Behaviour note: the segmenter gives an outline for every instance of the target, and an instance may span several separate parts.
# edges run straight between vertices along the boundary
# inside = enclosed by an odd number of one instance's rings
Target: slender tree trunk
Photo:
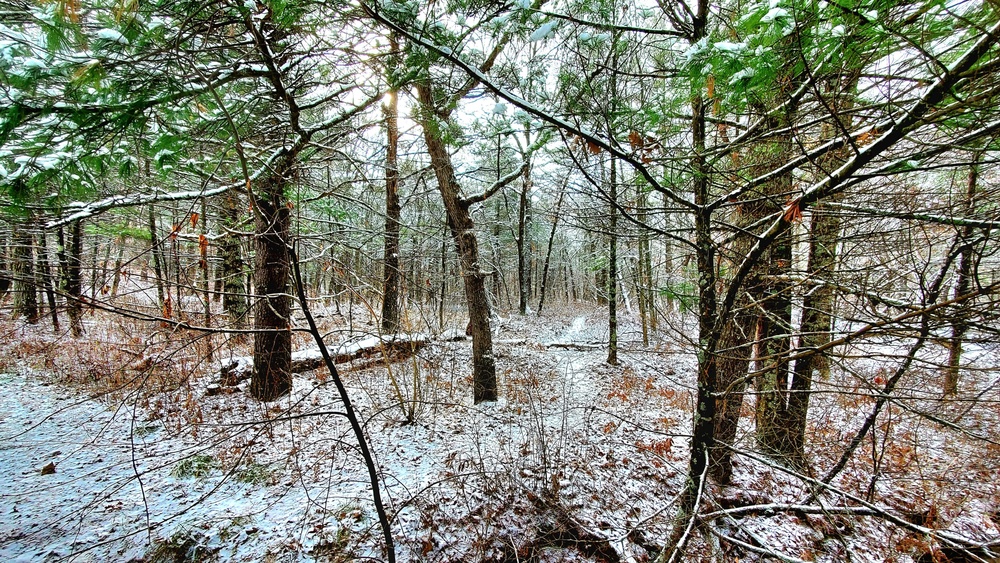
[[[438,307],[438,322],[439,330],[444,330],[445,322],[445,307],[447,291],[447,245],[448,237],[451,231],[451,221],[449,217],[446,221],[445,229],[442,234],[440,258],[440,277]]]
[[[519,315],[526,315],[531,292],[530,244],[529,240],[530,234],[531,208],[530,194],[531,186],[531,167],[527,166],[524,172],[522,186],[519,196],[518,215],[518,227],[516,244],[518,253],[519,309]]]
[[[540,293],[537,316],[541,316],[546,294],[550,264],[554,243],[556,233],[560,215],[561,207],[566,188],[566,182],[561,187],[553,213],[552,224],[548,239],[546,254],[543,267],[539,292]]]
[[[647,278],[646,266],[649,261],[649,232],[643,228],[638,241],[638,258],[635,268],[634,278],[642,331],[643,346],[649,346],[650,327],[655,317],[649,302],[651,295],[651,280]],[[639,177],[636,181],[637,195],[637,212],[636,217],[639,222],[644,224],[648,220],[647,209],[647,196]]]
[[[256,223],[255,308],[254,369],[250,387],[251,394],[261,401],[272,401],[290,392],[292,383],[290,367],[291,355],[290,297],[288,291],[290,264],[287,249],[290,231],[290,212],[284,192],[294,155],[283,154],[271,175],[257,186],[255,205],[257,209]]]
[[[208,223],[207,202],[205,198],[201,198],[201,215],[199,239],[199,268],[201,272],[201,281],[203,297],[204,323],[206,327],[212,327],[212,316],[211,305],[212,301],[209,259]],[[212,333],[210,332],[205,335],[206,352],[205,357],[208,362],[214,361],[214,350]]]
[[[163,307],[165,298],[164,277],[162,269],[163,264],[162,259],[160,241],[158,237],[154,208],[151,204],[148,209],[148,225],[151,243],[150,250],[153,266],[159,306]]]
[[[49,252],[47,237],[44,229],[39,232],[39,248],[40,246],[39,264],[41,275],[39,281],[45,292],[53,325],[53,332],[58,333],[60,329],[57,301],[55,293],[55,279],[53,275],[53,266]]]
[[[617,200],[617,171],[616,160],[612,157],[610,161],[610,168],[608,193],[610,198],[609,207],[609,248],[608,277],[608,288],[609,340],[607,363],[614,365],[618,363],[618,322],[617,315],[618,293],[618,239],[617,235],[618,221],[616,204]]]
[[[78,220],[70,224],[68,241],[63,240],[63,230],[59,230],[61,252],[60,261],[62,269],[62,287],[67,296],[67,315],[69,319],[72,337],[79,337],[83,335],[82,314],[82,277],[81,273],[82,257],[82,223]]]
[[[470,321],[470,330],[473,342],[473,370],[474,402],[492,401],[497,399],[497,387],[495,363],[493,353],[488,300],[485,281],[486,275],[481,265],[474,225],[467,203],[461,199],[460,188],[448,150],[442,139],[438,124],[434,121],[433,98],[430,86],[425,83],[418,83],[417,89],[424,115],[422,125],[425,140],[438,183],[439,188],[450,222],[451,231],[459,253]]]
[[[945,372],[943,391],[945,395],[954,395],[958,393],[958,388],[960,372],[963,340],[968,329],[966,316],[967,312],[967,305],[963,304],[958,310],[952,323],[947,366]],[[954,289],[954,296],[959,297],[969,292],[973,273],[973,227],[965,226],[960,233],[962,244],[959,252],[957,277]],[[975,152],[975,163],[970,168],[966,185],[965,204],[965,210],[968,215],[974,210],[978,179],[978,161],[982,152]]]
[[[26,225],[15,225],[13,233],[13,257],[12,264],[14,297],[12,316],[16,318],[22,316],[31,324],[38,323],[39,317],[35,269],[34,237]]]
[[[115,259],[114,270],[110,292],[111,297],[116,297],[121,279],[121,271],[125,248],[125,236],[121,234],[116,240],[118,251]]]
[[[399,264],[401,208],[398,187],[399,180],[397,160],[398,142],[398,118],[397,89],[390,85],[387,104],[383,108],[386,120],[387,139],[386,146],[386,199],[383,267],[383,296],[381,318],[381,328],[384,333],[397,333],[399,329],[399,298],[400,277]],[[399,47],[395,34],[390,34],[391,57],[388,72],[391,82],[394,78],[397,62]]]
[[[0,234],[0,299],[5,297],[10,288],[12,281],[12,274],[8,268],[9,262],[8,258],[9,258],[8,252],[9,248],[6,238]]]

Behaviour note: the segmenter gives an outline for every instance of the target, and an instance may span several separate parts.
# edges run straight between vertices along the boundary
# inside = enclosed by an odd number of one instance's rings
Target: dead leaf
[[[194,228],[197,226],[200,215],[196,212],[193,212],[190,217],[190,220],[192,228]]]
[[[802,220],[802,212],[800,206],[800,199],[795,199],[788,202],[783,215],[783,220],[790,223],[797,222]]]
[[[628,137],[630,144],[633,149],[637,149],[642,147],[644,143],[642,136],[638,131],[633,130],[629,133]]]
[[[54,462],[50,462],[41,469],[40,474],[45,475],[56,474],[56,466]]]

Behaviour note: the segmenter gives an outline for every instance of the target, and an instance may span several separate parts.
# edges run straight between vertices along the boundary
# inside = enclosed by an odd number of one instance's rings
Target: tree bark
[[[552,225],[549,235],[547,249],[542,272],[541,282],[539,290],[540,294],[537,315],[541,316],[546,294],[551,259],[557,227],[558,225],[561,207],[567,185],[564,183],[560,190],[553,214]]]
[[[219,251],[221,259],[221,271],[223,300],[223,308],[228,314],[234,326],[238,328],[246,326],[248,309],[247,291],[245,281],[245,266],[240,243],[236,233],[232,231],[240,224],[240,197],[235,191],[230,190],[223,195],[221,221],[223,228],[233,229],[223,235],[219,243]]]
[[[47,239],[44,228],[39,234],[39,265],[41,273],[39,277],[39,283],[44,289],[50,311],[50,315],[53,325],[53,330],[56,334],[60,331],[60,327],[57,302],[55,291],[55,279],[53,275],[53,266],[49,252]]]
[[[152,260],[158,299],[158,306],[163,307],[165,299],[165,295],[163,265],[162,251],[158,236],[154,208],[151,204],[148,209],[148,225],[150,237],[150,251]]]
[[[285,153],[279,160],[274,172],[257,186],[255,205],[257,209],[256,223],[255,306],[254,370],[250,387],[251,395],[262,401],[272,401],[290,392],[292,383],[290,367],[291,360],[290,298],[289,293],[290,265],[287,247],[289,241],[290,213],[285,191],[293,157]]]
[[[968,307],[964,302],[958,309],[952,323],[947,366],[945,372],[943,391],[945,395],[957,395],[960,374],[963,340],[968,329],[966,316]],[[962,229],[960,236],[961,244],[958,260],[957,276],[954,289],[954,296],[958,297],[969,292],[973,273],[973,227],[967,226]],[[974,209],[978,179],[978,161],[982,152],[976,152],[975,161],[970,168],[966,184],[965,203],[965,212],[970,215]]]
[[[399,299],[400,275],[399,264],[401,209],[398,189],[399,179],[397,159],[399,134],[398,129],[398,116],[397,89],[390,85],[387,102],[383,109],[386,120],[387,141],[386,146],[386,199],[383,268],[383,295],[381,317],[381,328],[384,333],[392,334],[398,332],[400,316]],[[397,62],[399,47],[395,34],[390,34],[391,55],[388,71],[390,81],[394,80],[394,75]]]
[[[62,271],[62,287],[67,296],[67,313],[70,323],[72,337],[79,337],[83,335],[82,314],[82,281],[81,277],[82,253],[82,224],[79,220],[71,223],[68,241],[63,240],[63,231],[59,230],[60,236],[59,244],[61,253],[60,260]]]
[[[14,295],[12,316],[16,318],[22,316],[31,324],[37,323],[39,319],[36,280],[34,262],[34,238],[30,230],[24,224],[14,225],[12,241],[13,251],[12,269],[13,277],[13,291]]]
[[[616,161],[612,156],[610,163],[609,185],[608,190],[609,200],[609,251],[608,274],[608,308],[609,318],[608,322],[609,336],[607,363],[614,365],[618,364],[618,321],[617,317],[618,287],[618,240],[617,236],[618,220],[616,204],[617,200],[617,172]]]
[[[522,188],[519,195],[518,216],[518,227],[516,244],[518,255],[519,305],[518,309],[521,316],[526,315],[531,292],[530,243],[531,202],[530,198],[531,180],[531,167],[529,166],[524,169]],[[529,137],[527,130],[524,136]]]
[[[449,225],[459,254],[470,320],[469,330],[473,341],[473,370],[474,402],[493,401],[497,399],[497,388],[495,362],[493,352],[488,299],[486,289],[486,275],[481,267],[475,228],[467,203],[461,199],[461,191],[449,153],[441,135],[440,126],[434,119],[435,114],[431,87],[426,83],[417,83],[417,90],[421,105],[422,119],[421,124],[431,161],[449,220]]]

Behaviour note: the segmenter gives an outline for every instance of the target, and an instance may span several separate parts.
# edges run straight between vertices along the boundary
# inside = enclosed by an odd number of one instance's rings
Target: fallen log
[[[599,350],[605,348],[606,344],[571,342],[554,342],[546,344],[546,347],[578,351],[586,351]]]
[[[426,335],[418,334],[412,335],[400,334],[398,335],[374,336],[329,346],[328,350],[335,363],[346,363],[357,359],[384,356],[396,360],[410,357],[429,343],[429,339]],[[219,372],[219,384],[223,387],[232,387],[251,377],[253,366],[253,358],[246,356],[237,356],[222,363]],[[314,370],[323,366],[324,362],[319,348],[309,348],[292,353],[290,371],[295,374]]]

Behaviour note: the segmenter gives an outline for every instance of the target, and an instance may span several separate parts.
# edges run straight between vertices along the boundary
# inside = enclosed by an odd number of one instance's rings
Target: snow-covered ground
[[[336,561],[385,557],[365,470],[333,383],[320,371],[296,375],[291,396],[263,406],[240,392],[208,395],[205,388],[216,380],[218,361],[246,350],[246,343],[218,350],[213,364],[199,363],[196,346],[152,346],[127,326],[97,343],[52,341],[43,328],[7,325],[11,339],[0,373],[0,561]],[[344,379],[363,421],[379,470],[399,561],[610,561],[606,547],[621,561],[646,561],[667,541],[688,467],[687,438],[693,404],[694,356],[678,339],[662,336],[643,348],[633,321],[625,318],[620,365],[608,366],[604,348],[588,346],[607,339],[602,311],[575,311],[544,317],[504,317],[495,335],[501,399],[495,403],[472,405],[469,341],[434,341],[416,356],[386,368],[363,360],[341,365]],[[835,485],[897,514],[933,511],[924,524],[983,542],[997,540],[997,415],[996,369],[974,372],[967,383],[977,389],[981,403],[967,412],[922,395],[891,407]],[[766,549],[792,560],[908,561],[943,540],[903,529],[882,519],[853,515],[819,515],[780,508],[807,500],[809,488],[763,459],[737,457],[734,487],[709,490],[709,498],[777,507],[716,518],[696,536],[683,560],[754,561]],[[816,384],[810,446],[818,474],[830,467],[872,407],[863,379],[880,377],[878,367],[850,361],[856,372]],[[110,347],[118,338],[121,351],[137,342],[148,348],[124,370],[137,380],[116,391],[101,383],[109,368],[86,368],[87,377],[71,377],[72,368],[116,358],[116,352],[66,352],[71,348]],[[169,385],[135,367],[136,363],[185,374]],[[951,420],[961,414],[965,433],[944,430],[931,417]],[[752,415],[744,418],[742,444],[752,446]],[[827,493],[819,499],[826,505],[856,504]],[[991,350],[977,350],[977,365],[990,366]],[[719,541],[713,532],[741,540],[747,548]],[[44,359],[55,354],[69,355],[67,362]]]

